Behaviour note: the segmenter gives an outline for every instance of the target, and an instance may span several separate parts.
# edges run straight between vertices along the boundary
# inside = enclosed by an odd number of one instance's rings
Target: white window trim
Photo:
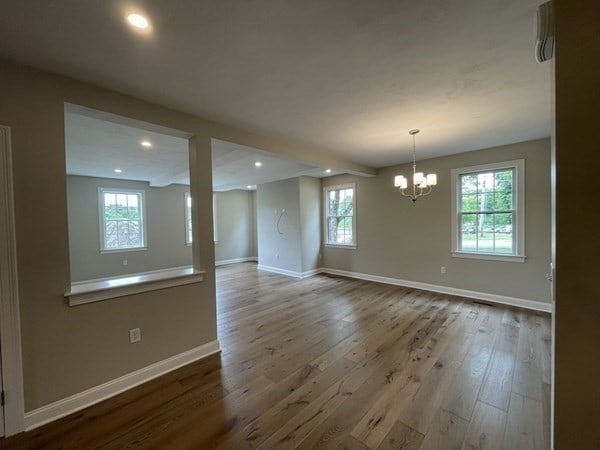
[[[145,190],[122,189],[120,188],[98,187],[98,199],[99,227],[100,251],[101,254],[127,252],[148,250],[147,249],[146,218],[146,213]],[[104,198],[103,196],[105,192],[135,194],[139,194],[141,199],[141,208],[142,247],[131,247],[115,249],[104,249]]]
[[[452,212],[451,226],[452,234],[452,245],[451,256],[461,258],[478,259],[525,263],[525,159],[516,160],[500,162],[454,169],[451,170],[451,190]],[[516,218],[515,254],[510,255],[475,252],[459,251],[458,246],[459,239],[458,220],[459,222],[458,199],[459,193],[457,187],[459,175],[476,172],[481,172],[493,170],[505,169],[508,168],[515,168],[515,178],[513,181],[513,189],[515,202]]]
[[[191,207],[189,211],[187,206],[188,200],[188,196],[191,200],[191,193],[187,190],[184,194],[184,221],[185,219],[184,228],[184,240],[186,246],[191,246],[193,241],[188,239],[188,223],[192,221],[192,238],[193,236],[193,224],[191,214]]]
[[[323,236],[324,237],[323,244],[324,247],[335,248],[356,249],[357,247],[356,213],[357,194],[356,183],[348,183],[339,185],[325,186],[323,189],[323,196],[324,200],[323,207],[323,227],[324,231]],[[348,244],[329,243],[328,240],[328,192],[334,190],[353,188],[353,199],[352,234],[352,243]]]
[[[217,209],[217,195],[214,191],[213,194],[212,198],[213,220],[213,239],[214,243],[218,243],[218,231],[217,224],[218,226]]]

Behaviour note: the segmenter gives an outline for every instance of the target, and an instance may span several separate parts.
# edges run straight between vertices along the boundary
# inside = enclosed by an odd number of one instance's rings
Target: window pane
[[[131,194],[127,196],[127,200],[128,206],[127,217],[128,219],[132,219],[134,220],[139,219],[139,195],[137,194]]]
[[[138,206],[138,199],[139,195],[137,194],[129,194],[127,198],[128,206],[130,207],[137,208]]]
[[[490,210],[495,211],[512,211],[512,201],[513,199],[511,191],[501,191],[499,192],[495,192],[494,197],[494,201],[491,206]]]
[[[478,199],[477,194],[468,194],[462,196],[461,203],[461,212],[474,212],[479,210]]]
[[[477,223],[478,214],[462,214],[460,217],[460,239],[461,241],[459,245],[459,250],[475,251],[477,247]]]
[[[495,248],[496,252],[510,254],[514,252],[514,248],[513,229],[512,225],[513,215],[511,212],[506,214],[495,214]]]
[[[336,190],[329,191],[328,211],[327,215],[332,216],[337,215],[337,212],[339,200],[339,191],[337,190]]]
[[[122,220],[117,222],[118,242],[118,246],[119,248],[128,247],[129,234],[128,221],[122,221]]]
[[[105,221],[104,240],[104,247],[107,249],[111,249],[118,248],[117,225],[116,221]]]
[[[138,221],[128,221],[128,241],[127,245],[130,247],[142,247],[142,240],[140,224]]]
[[[337,217],[329,217],[328,220],[328,242],[332,243],[336,243],[337,241]]]
[[[493,192],[494,186],[494,176],[493,172],[486,172],[477,174],[478,186],[478,190],[480,193]]]
[[[116,204],[116,195],[113,193],[104,193],[104,203],[105,207],[112,206]]]
[[[460,178],[461,189],[460,189],[463,194],[476,193],[477,191],[477,176],[473,174],[466,175],[461,175]]]
[[[494,214],[480,214],[478,218],[477,245],[477,251],[482,252],[489,253],[493,253],[494,249]]]
[[[512,191],[513,178],[513,174],[514,170],[512,169],[505,169],[507,170],[496,171],[494,175],[495,191]]]

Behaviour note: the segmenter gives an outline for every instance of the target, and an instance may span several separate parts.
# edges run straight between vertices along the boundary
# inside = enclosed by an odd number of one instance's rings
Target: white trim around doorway
[[[0,126],[0,332],[2,371],[2,388],[5,394],[4,414],[5,418],[5,435],[10,436],[24,430],[24,409],[22,363],[20,322],[18,288],[16,242],[14,211],[14,202],[10,127]]]

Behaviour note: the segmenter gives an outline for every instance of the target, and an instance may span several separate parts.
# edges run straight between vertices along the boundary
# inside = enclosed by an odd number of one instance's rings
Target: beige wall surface
[[[550,140],[544,139],[416,162],[418,170],[438,174],[438,184],[429,196],[419,198],[415,204],[401,195],[393,185],[393,175],[412,173],[412,165],[406,165],[381,169],[377,177],[369,178],[345,175],[322,179],[323,186],[352,182],[356,183],[356,221],[357,249],[323,248],[323,267],[406,280],[550,303],[550,290],[545,276],[550,260]],[[451,256],[451,169],[511,160],[525,159],[525,183],[526,263],[458,258]],[[447,267],[447,274],[441,274],[441,266]]]
[[[216,193],[216,214],[217,242],[215,242],[215,258],[216,262],[241,258],[256,257],[255,232],[254,191],[232,190],[230,191]]]
[[[0,79],[4,88],[0,111],[0,123],[11,127],[14,177],[19,288],[21,312],[25,406],[28,411],[84,390],[216,339],[214,269],[211,214],[197,218],[195,267],[207,270],[205,282],[73,307],[67,306],[64,295],[70,284],[70,273],[67,210],[67,187],[65,167],[64,103],[69,102],[185,131],[194,135],[191,159],[195,180],[192,188],[198,208],[212,212],[210,142],[202,123],[192,117],[68,79],[0,62]],[[139,344],[129,345],[128,330],[140,326],[143,338]]]
[[[280,153],[317,164],[368,173],[373,170],[328,154],[323,150],[278,137],[242,130],[173,110],[68,78],[28,68],[0,60],[0,79],[3,89],[0,105],[0,124],[11,127],[12,140],[19,289],[22,335],[25,408],[29,411],[92,387],[216,339],[216,319],[212,206],[211,140],[215,138]],[[194,228],[193,266],[206,272],[203,283],[172,288],[73,307],[67,306],[64,295],[70,284],[70,278],[65,161],[64,102],[87,107],[182,131],[190,135],[190,165]],[[128,329],[141,326],[143,340],[133,346],[128,343]]]
[[[322,219],[321,214],[322,192],[320,179],[309,177],[300,177],[299,182],[299,201],[300,207],[302,258],[302,272],[306,272],[320,267],[320,259]]]
[[[189,186],[181,185],[172,185],[164,187],[150,187],[148,182],[79,176],[67,176],[67,189],[69,224],[69,244],[72,281],[87,280],[175,267],[188,266],[192,264],[192,254],[191,247],[185,243],[185,192],[189,192]],[[129,189],[144,191],[145,202],[146,238],[147,250],[123,251],[100,253],[100,233],[98,195],[98,187]],[[122,264],[125,259],[128,265]]]
[[[600,20],[600,3],[559,0],[555,2],[556,22],[555,81],[555,163],[557,174],[556,201],[555,347],[555,400],[554,441],[556,450],[585,449],[600,448],[600,351],[600,289],[597,258],[600,253],[600,213],[598,207],[598,169],[600,161],[600,148],[598,134],[600,117],[600,41],[598,24]]]
[[[257,210],[258,262],[261,265],[296,272],[302,272],[302,257],[300,222],[299,178],[291,179],[267,183],[257,186],[256,197]]]

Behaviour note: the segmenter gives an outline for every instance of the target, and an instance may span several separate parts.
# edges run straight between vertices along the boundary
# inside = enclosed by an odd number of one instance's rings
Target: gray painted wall
[[[28,68],[1,60],[0,75],[4,88],[0,111],[0,123],[11,127],[13,163],[18,272],[22,338],[25,409],[30,411],[210,342],[217,339],[212,212],[211,139],[216,138],[270,151],[293,158],[305,160],[324,167],[336,167],[368,173],[375,171],[331,154],[320,148],[266,133],[252,133],[167,108],[69,78]],[[196,269],[206,271],[202,282],[73,307],[66,305],[64,294],[71,282],[65,163],[64,102],[76,104],[185,132],[190,137],[190,157],[191,191],[196,211],[206,211],[207,215],[193,214],[194,224],[193,264]],[[127,330],[140,326],[143,338],[139,344],[128,345]]]
[[[256,256],[256,251],[255,198],[255,191],[232,190],[224,192],[215,192],[216,200],[215,206],[216,214],[217,240],[215,244],[215,258],[216,262]]]
[[[67,186],[69,225],[69,244],[72,281],[87,280],[149,271],[173,267],[188,266],[192,264],[191,246],[185,244],[185,216],[184,193],[189,191],[189,186],[181,185],[174,185],[163,187],[150,187],[147,182],[78,176],[67,176]],[[130,189],[145,191],[146,231],[147,250],[141,250],[100,253],[98,194],[98,187]],[[125,259],[128,265],[122,264]]]
[[[308,177],[302,177],[269,183],[258,186],[256,195],[258,239],[258,257],[260,265],[301,273],[318,268],[321,240],[321,184],[319,179]]]
[[[299,197],[301,217],[300,216],[301,224],[302,265],[302,272],[306,272],[320,267],[320,257],[322,221],[321,211],[322,195],[321,181],[319,179],[310,177],[301,177],[299,180]]]
[[[435,172],[438,176],[438,185],[428,197],[420,198],[414,205],[409,199],[402,197],[393,186],[394,174],[411,174],[411,165],[380,169],[376,177],[369,178],[346,175],[326,178],[322,181],[323,186],[352,182],[356,182],[357,249],[323,248],[323,267],[394,278],[546,302],[550,302],[550,289],[545,277],[550,260],[550,139],[543,139],[417,162],[418,169],[427,173]],[[451,256],[451,169],[516,159],[526,159],[525,187],[526,262],[519,263],[457,258]],[[447,274],[441,274],[441,266],[447,267]]]
[[[268,183],[257,186],[256,196],[257,212],[258,258],[260,265],[296,272],[302,272],[300,218],[299,178],[285,180]]]

